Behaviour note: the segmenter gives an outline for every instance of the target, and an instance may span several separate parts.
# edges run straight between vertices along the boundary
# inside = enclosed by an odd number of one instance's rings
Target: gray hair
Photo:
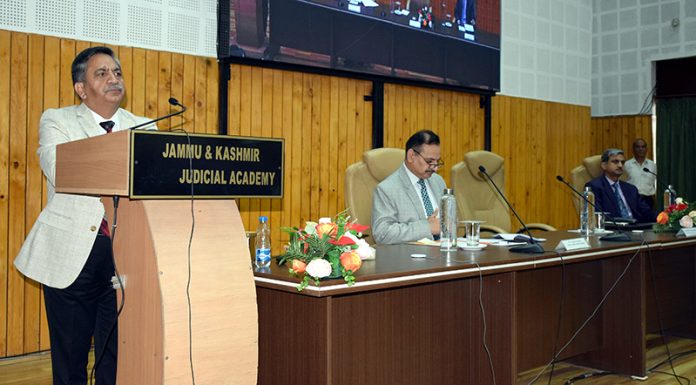
[[[620,149],[614,148],[610,148],[605,150],[602,154],[601,158],[601,162],[604,163],[608,162],[611,157],[617,155],[624,155],[624,151]]]
[[[71,70],[73,84],[84,81],[88,61],[94,56],[98,54],[104,54],[112,57],[120,68],[120,62],[115,55],[112,49],[104,46],[96,46],[85,49],[76,56],[72,63]]]

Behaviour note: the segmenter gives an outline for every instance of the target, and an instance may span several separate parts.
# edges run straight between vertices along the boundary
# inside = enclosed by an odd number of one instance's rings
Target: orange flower
[[[663,211],[659,213],[656,220],[657,222],[658,223],[663,225],[668,223],[669,219],[669,218],[668,214],[664,211]]]
[[[350,271],[356,272],[361,266],[362,260],[356,250],[352,250],[343,253],[340,257],[340,261],[342,266],[347,270],[352,270]]]
[[[300,260],[296,259],[292,260],[292,264],[291,268],[295,273],[299,274],[305,272],[306,264],[306,263]]]
[[[337,225],[334,223],[320,223],[315,227],[318,238],[322,238],[324,234],[328,234],[332,239],[335,235],[337,231]]]

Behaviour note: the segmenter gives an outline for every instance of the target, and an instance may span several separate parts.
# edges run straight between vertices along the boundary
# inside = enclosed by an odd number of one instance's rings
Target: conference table
[[[677,237],[674,233],[631,232],[632,242],[605,242],[594,236],[586,238],[590,247],[574,251],[555,251],[561,240],[580,237],[577,233],[560,231],[544,233],[544,254],[513,254],[507,247],[489,246],[479,251],[441,252],[438,247],[412,244],[376,246],[376,260],[364,261],[353,286],[347,286],[343,280],[325,280],[300,292],[296,289],[299,279],[289,275],[286,267],[273,263],[269,270],[255,272],[259,318],[259,384],[494,384],[515,384],[518,373],[547,365],[556,356],[565,362],[627,375],[644,376],[646,372],[646,333],[661,331],[689,337],[694,335],[695,314],[696,238]],[[411,254],[425,254],[426,258],[412,258]]]

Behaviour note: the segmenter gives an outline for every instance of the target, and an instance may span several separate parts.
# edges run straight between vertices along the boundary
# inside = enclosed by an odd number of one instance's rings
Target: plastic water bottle
[[[440,202],[440,246],[441,250],[452,250],[457,248],[457,208],[456,199],[453,193],[453,189],[446,188]]]
[[[270,247],[271,249],[270,231],[267,224],[268,218],[265,216],[259,216],[259,223],[256,232],[255,264],[257,268],[265,268],[269,267],[271,259],[271,254]]]
[[[672,185],[668,185],[668,188],[664,191],[663,196],[663,209],[667,209],[669,206],[674,204],[676,199],[676,192],[673,187]]]
[[[586,186],[583,193],[584,198],[581,202],[580,219],[580,233],[585,236],[589,236],[593,232],[594,228],[593,219],[594,221],[594,209],[593,205],[595,200],[595,197],[590,187]]]

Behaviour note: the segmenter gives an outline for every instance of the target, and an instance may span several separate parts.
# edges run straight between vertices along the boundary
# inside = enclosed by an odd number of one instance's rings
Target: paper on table
[[[362,4],[367,7],[375,7],[379,5],[378,3],[372,0],[362,0]]]
[[[524,242],[528,242],[530,237],[528,235],[522,234],[501,233],[494,236],[496,237],[493,238],[502,239],[508,241]],[[538,242],[542,242],[547,241],[545,240],[547,239],[543,238],[534,237],[534,240]]]
[[[485,244],[487,244],[493,246],[508,246],[523,245],[527,243],[525,242],[518,242],[508,241],[501,239],[497,239],[489,238],[485,239],[481,238],[479,242]]]
[[[423,238],[419,240],[411,243],[422,245],[434,246],[438,246],[440,245],[440,241],[436,241],[428,238]]]

